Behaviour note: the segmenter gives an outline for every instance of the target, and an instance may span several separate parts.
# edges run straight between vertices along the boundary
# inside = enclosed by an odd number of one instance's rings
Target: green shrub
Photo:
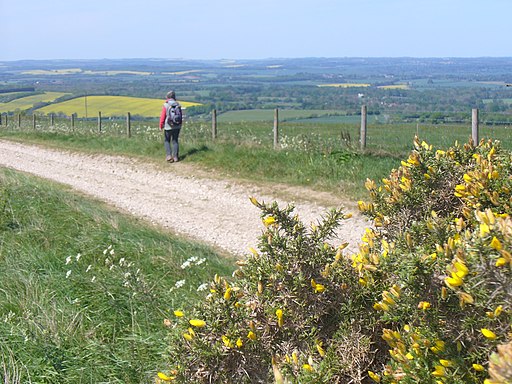
[[[186,383],[292,383],[364,383],[372,381],[386,383],[480,383],[490,375],[489,383],[510,383],[510,345],[502,346],[489,365],[489,357],[499,344],[509,342],[512,320],[512,222],[511,218],[512,156],[496,142],[483,142],[477,146],[456,144],[448,150],[435,150],[429,145],[415,140],[415,148],[405,162],[380,184],[367,180],[371,202],[359,202],[361,211],[374,221],[362,237],[358,253],[349,256],[343,253],[344,244],[334,248],[328,243],[336,229],[346,217],[340,209],[329,212],[320,224],[307,228],[293,213],[293,206],[284,209],[252,200],[261,210],[266,228],[261,237],[258,251],[241,264],[232,281],[216,278],[206,299],[171,322],[182,336],[171,342],[171,355],[174,362],[169,375],[160,374],[161,379]]]

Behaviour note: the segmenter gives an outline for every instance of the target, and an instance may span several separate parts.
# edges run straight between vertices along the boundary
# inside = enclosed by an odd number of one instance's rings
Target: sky
[[[0,60],[43,59],[115,59],[119,58],[248,59],[322,57],[512,57],[512,0],[252,0],[183,0],[179,2],[156,0],[0,0],[0,33],[1,39]]]

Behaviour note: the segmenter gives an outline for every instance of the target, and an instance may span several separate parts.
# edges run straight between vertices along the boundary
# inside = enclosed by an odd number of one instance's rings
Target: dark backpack
[[[169,126],[174,127],[172,126],[177,126],[182,124],[183,117],[181,107],[178,103],[174,101],[175,102],[169,103],[167,118],[167,122]]]

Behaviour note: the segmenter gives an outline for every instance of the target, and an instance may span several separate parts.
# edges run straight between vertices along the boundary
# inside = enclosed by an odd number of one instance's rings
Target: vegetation
[[[171,367],[159,374],[160,381],[186,383],[224,382],[229,383],[345,383],[349,381],[357,383],[483,383],[506,384],[512,380],[510,347],[512,258],[510,249],[512,242],[510,201],[512,154],[501,149],[498,142],[483,142],[478,146],[456,145],[446,150],[434,150],[430,145],[416,141],[410,156],[380,184],[368,180],[366,184],[372,201],[359,203],[362,211],[374,220],[374,229],[368,228],[356,255],[346,255],[343,250],[346,244],[331,246],[327,240],[346,217],[339,209],[328,213],[321,223],[305,226],[293,212],[293,207],[280,208],[275,204],[253,203],[259,207],[266,230],[261,236],[259,247],[247,261],[241,262],[232,279],[215,277],[205,298],[192,307],[176,307],[173,328],[176,332],[170,350]]]
[[[162,321],[170,316],[170,307],[190,305],[198,296],[198,290],[216,274],[225,275],[232,271],[231,262],[208,248],[181,240],[158,231],[62,188],[12,171],[4,170],[0,172],[0,351],[0,377],[3,383],[140,383],[153,381],[158,367],[165,365],[168,329]]]

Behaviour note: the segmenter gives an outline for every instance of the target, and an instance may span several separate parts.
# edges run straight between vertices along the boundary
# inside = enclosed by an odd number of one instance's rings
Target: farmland
[[[63,114],[67,116],[75,114],[79,117],[86,117],[97,116],[100,111],[104,117],[117,116],[122,116],[129,112],[133,115],[145,117],[154,117],[159,115],[163,101],[159,99],[141,98],[121,96],[85,96],[46,106],[37,110],[38,113],[48,114],[50,113]],[[182,101],[181,103],[184,108],[201,105],[198,103]]]
[[[64,92],[45,92],[41,94],[36,94],[32,96],[23,97],[6,103],[0,103],[0,113],[4,113],[14,111],[20,111],[27,110],[33,108],[39,103],[46,103],[51,102],[59,98],[68,94]]]

